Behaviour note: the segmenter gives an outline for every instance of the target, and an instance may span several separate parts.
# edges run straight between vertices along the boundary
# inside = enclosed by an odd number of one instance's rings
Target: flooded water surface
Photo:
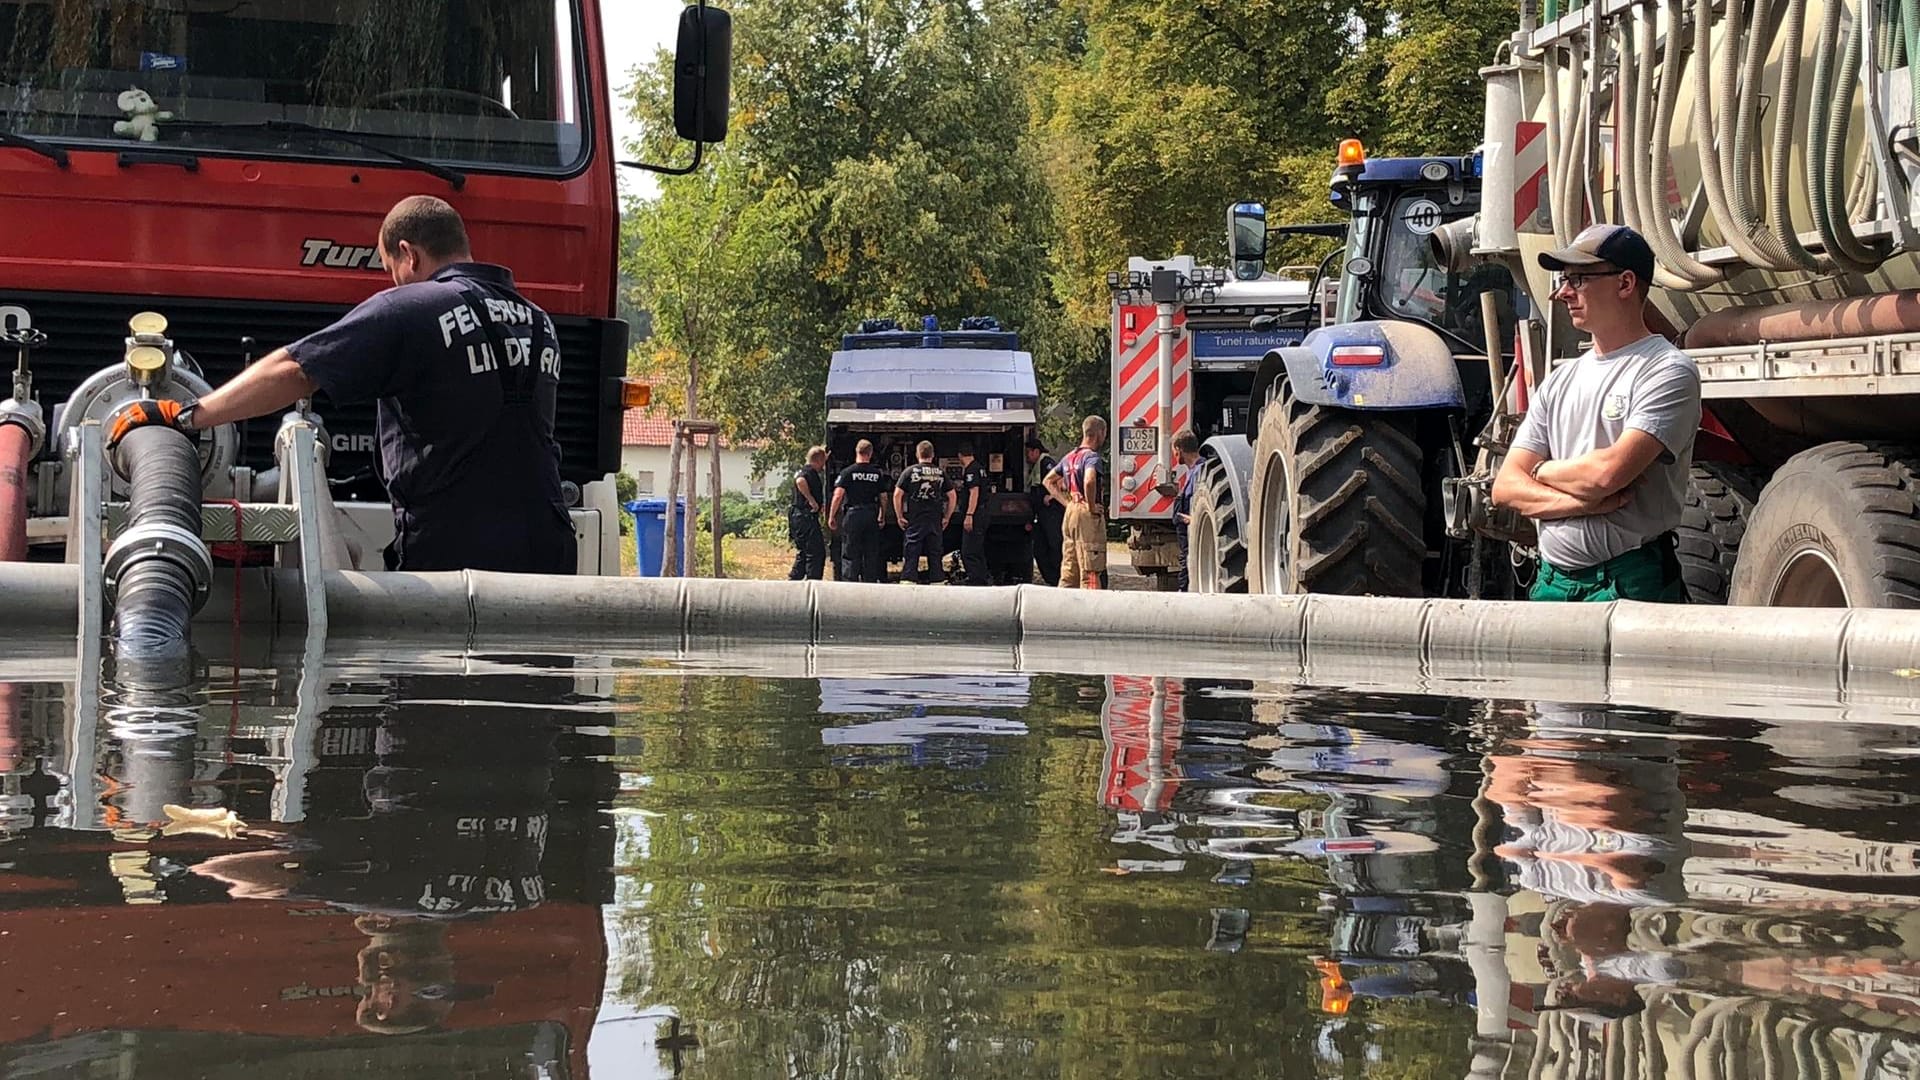
[[[1920,726],[1833,717],[1733,718],[1537,702],[1398,696],[1247,681],[997,674],[789,679],[678,669],[667,663],[505,655],[430,662],[342,661],[304,671],[213,662],[194,685],[167,689],[0,682],[0,1075],[7,1077],[1207,1077],[1566,1078],[1914,1076],[1920,1066]]]

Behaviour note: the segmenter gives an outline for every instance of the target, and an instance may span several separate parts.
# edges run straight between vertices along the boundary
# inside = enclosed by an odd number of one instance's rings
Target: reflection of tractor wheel
[[[1426,551],[1424,531],[1426,495],[1421,485],[1423,456],[1406,417],[1388,413],[1371,414],[1299,403],[1283,379],[1263,411],[1255,445],[1248,568],[1252,592],[1420,596]]]
[[[1738,552],[1764,478],[1758,469],[1719,462],[1698,462],[1693,465],[1678,531],[1677,555],[1690,601],[1696,604],[1724,605]]]
[[[1729,588],[1730,604],[1787,607],[1920,607],[1920,456],[1908,447],[1879,443],[1833,442],[1799,453],[1774,473],[1753,509]]]
[[[1242,531],[1239,512],[1234,503],[1226,465],[1216,458],[1206,458],[1196,466],[1202,470],[1195,481],[1190,513],[1188,561],[1190,590],[1197,593],[1247,593],[1247,550]]]

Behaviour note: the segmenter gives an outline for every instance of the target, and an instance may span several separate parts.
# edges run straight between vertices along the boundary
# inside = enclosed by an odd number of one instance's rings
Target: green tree
[[[651,360],[660,371],[683,372],[689,357],[700,358],[700,410],[741,436],[769,439],[768,460],[785,457],[817,436],[828,357],[835,339],[863,316],[937,317],[947,325],[968,314],[991,314],[1040,341],[1052,341],[1047,265],[1053,222],[1047,184],[1029,144],[1022,20],[1000,16],[999,0],[875,0],[847,5],[814,0],[743,0],[735,8],[734,126],[706,169],[690,177],[663,179],[657,198],[629,206],[626,260],[641,305],[654,313]],[[646,130],[641,151],[672,153],[669,124],[661,108],[670,71],[665,58],[636,76],[632,108]]]

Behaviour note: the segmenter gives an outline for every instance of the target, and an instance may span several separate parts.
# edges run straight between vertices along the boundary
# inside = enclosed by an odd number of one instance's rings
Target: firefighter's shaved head
[[[441,267],[451,263],[471,261],[470,243],[462,218],[450,204],[436,196],[416,195],[403,199],[393,207],[383,222],[379,236],[380,255],[397,286],[426,279]]]

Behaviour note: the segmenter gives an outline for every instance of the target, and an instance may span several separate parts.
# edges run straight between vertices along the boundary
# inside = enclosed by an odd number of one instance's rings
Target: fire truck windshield
[[[240,0],[222,5],[180,0],[0,0],[0,131],[77,149],[148,144],[207,154],[380,161],[389,158],[374,149],[481,170],[571,173],[589,152],[578,0]],[[354,140],[326,140],[291,131],[300,126],[350,133]]]

